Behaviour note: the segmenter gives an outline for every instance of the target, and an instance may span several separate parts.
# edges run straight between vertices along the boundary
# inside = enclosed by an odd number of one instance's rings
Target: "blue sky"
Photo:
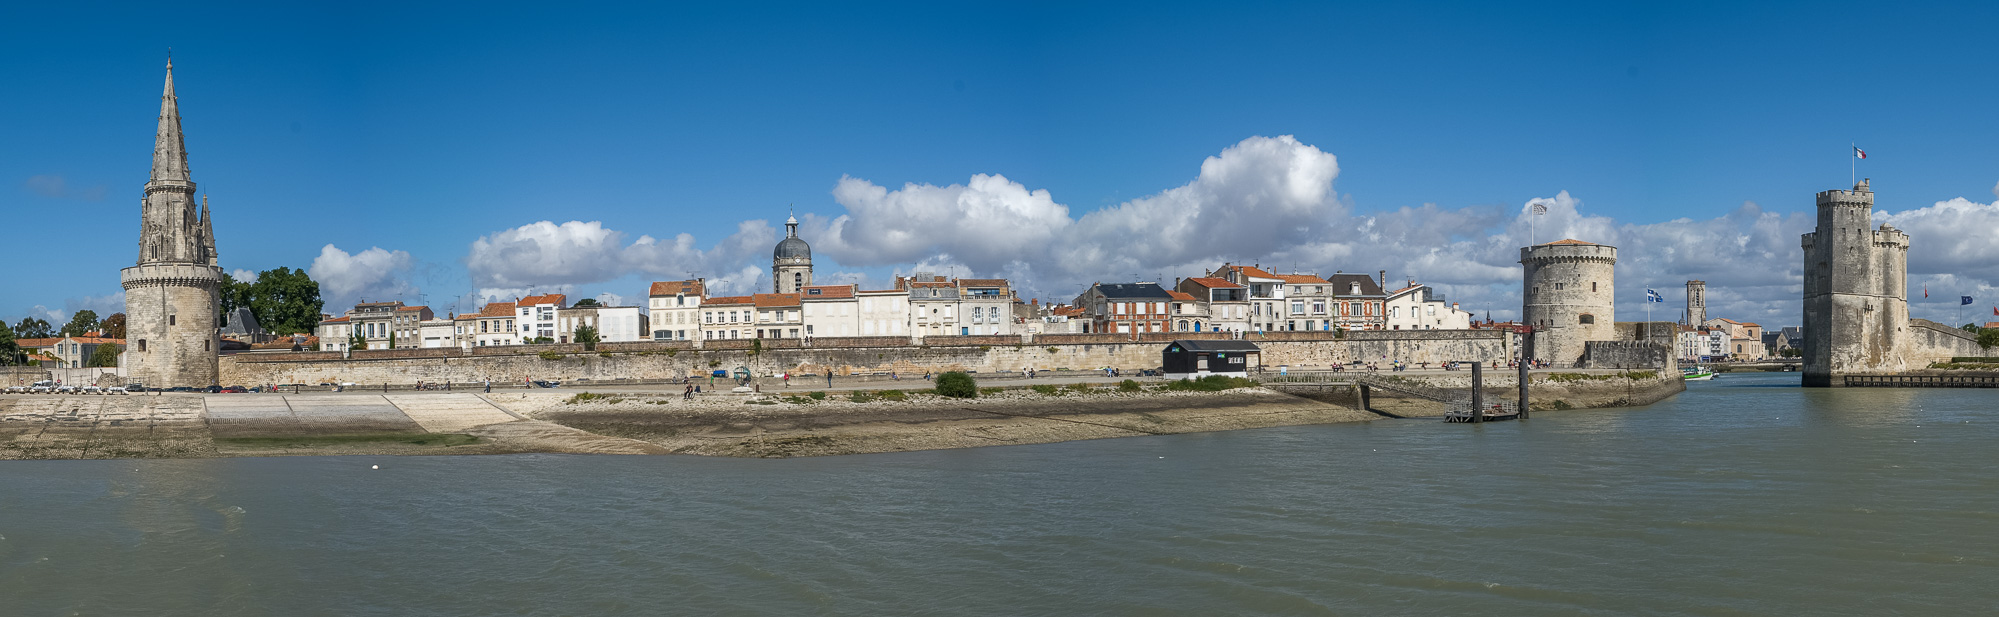
[[[1514,215],[1535,198],[1572,204],[1535,234],[1598,228],[1627,245],[1618,276],[1633,311],[1645,286],[1674,289],[1684,278],[1707,278],[1717,312],[1795,324],[1796,234],[1814,192],[1843,186],[1849,141],[1861,144],[1884,211],[1919,211],[1962,196],[1968,206],[1908,215],[1958,233],[1938,257],[1912,254],[1913,281],[1997,299],[1992,205],[1999,180],[1993,36],[1999,5],[1550,5],[1128,4],[820,4],[568,6],[544,3],[409,7],[402,4],[39,6],[6,7],[0,69],[11,83],[0,132],[0,190],[16,229],[19,268],[0,270],[0,319],[117,305],[117,270],[135,261],[137,202],[146,179],[166,49],[172,46],[193,177],[212,199],[223,267],[255,271],[382,249],[377,258],[327,259],[322,267],[345,284],[340,301],[401,297],[450,309],[470,296],[534,288],[638,298],[646,282],[694,274],[748,283],[767,262],[771,229],[795,206],[819,253],[821,278],[875,284],[922,264],[984,275],[1033,276],[1032,295],[1067,300],[1091,280],[1184,276],[1228,258],[1312,271],[1365,271],[1435,282],[1472,307],[1507,316],[1518,303],[1518,280],[1504,277]],[[903,231],[940,240],[889,251],[835,231],[895,227],[894,208],[833,195],[844,177],[882,188],[906,207],[946,207],[987,193],[901,191],[906,185],[963,186],[991,173],[1067,208],[986,223],[993,237],[1061,214],[1054,227],[1079,228],[1091,211],[1144,215],[1134,204],[1191,186],[1179,208],[1207,208],[1202,225],[1304,229],[1272,244],[1221,232],[1231,243],[1118,259],[1115,233],[1064,231],[1005,249],[1032,254],[1006,266],[975,246],[980,236],[918,226]],[[1222,214],[1256,191],[1202,190],[1203,162],[1281,136],[1338,160],[1327,198],[1295,208]],[[684,233],[700,255],[631,252],[642,235],[667,243]],[[1472,276],[1431,254],[1441,249],[1488,266]],[[1724,260],[1645,260],[1675,250],[1724,256]],[[1657,225],[1684,217],[1708,232],[1691,236]],[[1199,234],[1152,240],[1199,245]],[[1062,252],[1094,241],[1105,251]]]

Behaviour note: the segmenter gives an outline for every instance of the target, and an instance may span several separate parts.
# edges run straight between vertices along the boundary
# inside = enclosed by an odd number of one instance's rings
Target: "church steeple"
[[[177,106],[172,70],[172,62],[169,56],[165,81],[161,102],[151,176],[149,184],[174,183],[192,184]]]

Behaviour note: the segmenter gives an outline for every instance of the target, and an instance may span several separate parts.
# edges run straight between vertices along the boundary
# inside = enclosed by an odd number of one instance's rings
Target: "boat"
[[[1480,421],[1489,422],[1518,419],[1519,415],[1518,409],[1506,409],[1498,404],[1478,410],[1481,416]],[[1447,423],[1468,423],[1473,422],[1473,411],[1468,404],[1461,407],[1454,404],[1443,417]]]
[[[1717,374],[1708,368],[1701,366],[1695,366],[1681,369],[1684,381],[1700,381],[1711,380],[1715,378]]]

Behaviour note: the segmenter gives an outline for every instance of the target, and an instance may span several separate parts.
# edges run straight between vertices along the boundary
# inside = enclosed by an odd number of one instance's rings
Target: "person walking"
[[[685,386],[683,394],[683,400],[691,400],[694,392],[694,386],[690,383]]]

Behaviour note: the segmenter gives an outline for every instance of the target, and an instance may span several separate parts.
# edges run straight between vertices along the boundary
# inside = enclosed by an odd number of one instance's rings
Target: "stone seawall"
[[[575,345],[554,345],[483,348],[468,356],[459,350],[390,350],[354,353],[350,359],[324,353],[243,353],[222,358],[223,385],[342,382],[365,383],[457,382],[551,380],[665,379],[707,375],[711,370],[747,367],[758,374],[799,373],[850,375],[894,372],[919,375],[927,371],[961,370],[987,372],[1115,367],[1128,370],[1158,367],[1164,342],[1050,343],[1044,339],[1031,344],[921,345],[842,347],[837,340],[816,340],[813,347],[771,344],[758,354],[746,349],[694,349],[655,344],[601,344],[596,352],[585,352]],[[1439,362],[1449,360],[1489,361],[1510,358],[1509,336],[1495,331],[1354,332],[1343,339],[1321,333],[1283,333],[1288,340],[1257,339],[1264,366],[1323,367],[1346,362]],[[542,353],[561,354],[557,359],[544,359]]]

